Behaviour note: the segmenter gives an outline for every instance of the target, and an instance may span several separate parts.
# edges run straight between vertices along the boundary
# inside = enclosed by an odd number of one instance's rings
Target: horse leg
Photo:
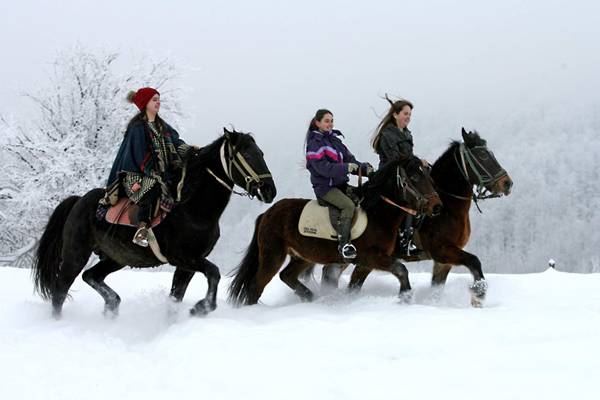
[[[342,273],[349,264],[336,264],[327,264],[323,266],[323,271],[322,275],[321,284],[322,289],[329,290],[338,288],[339,280]]]
[[[176,268],[173,276],[171,289],[170,296],[175,302],[181,302],[184,296],[188,286],[195,272],[186,270],[180,268]]]
[[[246,304],[256,304],[262,293],[265,287],[277,273],[285,260],[286,254],[283,249],[282,243],[278,242],[272,242],[267,245],[261,246],[259,254],[259,264],[252,289],[250,291]]]
[[[118,310],[121,300],[118,294],[104,282],[104,279],[111,273],[123,268],[123,266],[110,259],[104,259],[85,271],[82,276],[83,280],[101,295],[105,302],[104,311],[105,315],[110,313],[114,316],[118,315]]]
[[[445,283],[452,266],[451,264],[445,264],[438,261],[434,261],[432,276],[432,286],[443,286]]]
[[[432,258],[436,261],[441,263],[455,265],[463,265],[467,267],[473,276],[474,280],[473,284],[470,286],[471,298],[471,303],[473,307],[481,307],[487,292],[487,283],[485,280],[481,267],[481,263],[477,257],[455,246],[446,246],[439,251],[436,251],[436,254],[432,254]]]
[[[348,287],[349,291],[356,292],[360,291],[367,277],[373,269],[360,265],[356,265],[352,273]]]
[[[313,292],[307,287],[299,281],[298,276],[305,270],[309,268],[314,264],[292,256],[288,264],[279,274],[281,280],[285,283],[300,297],[302,301],[309,302],[313,300],[314,296]]]
[[[218,284],[220,280],[220,273],[218,267],[207,259],[202,259],[200,263],[197,267],[185,268],[187,267],[177,267],[192,272],[201,272],[206,276],[208,284],[207,292],[204,299],[198,301],[190,311],[190,315],[203,316],[216,309],[217,305],[216,299],[217,295]]]
[[[399,280],[400,284],[399,298],[404,302],[410,302],[412,299],[412,290],[408,276],[408,271],[406,267],[403,263],[396,259],[390,267],[389,271]]]
[[[60,318],[62,312],[62,308],[67,297],[69,289],[73,283],[76,277],[80,274],[91,254],[91,249],[87,257],[81,256],[71,256],[63,257],[55,285],[55,289],[52,295],[52,305],[53,309],[52,313],[53,317],[57,319]]]
[[[450,264],[445,264],[434,260],[431,285],[432,285],[432,297],[435,301],[439,301],[441,294],[443,288],[446,282],[448,275],[450,271],[453,266]]]

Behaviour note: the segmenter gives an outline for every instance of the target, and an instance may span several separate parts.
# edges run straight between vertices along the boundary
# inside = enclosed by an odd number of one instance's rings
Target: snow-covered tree
[[[179,112],[177,93],[171,83],[177,73],[174,65],[167,60],[150,61],[145,59],[137,60],[135,68],[126,74],[118,74],[114,65],[119,58],[119,53],[94,52],[79,48],[58,55],[53,64],[47,86],[27,95],[38,107],[39,115],[33,122],[26,125],[0,119],[0,156],[2,160],[0,182],[0,220],[2,224],[2,234],[0,238],[0,254],[19,253],[19,249],[30,248],[31,240],[39,237],[49,215],[62,199],[72,194],[82,195],[90,189],[104,185],[127,123],[137,110],[125,100],[127,92],[145,86],[157,87],[163,95],[166,89],[168,100],[162,104],[162,114],[168,114],[171,121]]]

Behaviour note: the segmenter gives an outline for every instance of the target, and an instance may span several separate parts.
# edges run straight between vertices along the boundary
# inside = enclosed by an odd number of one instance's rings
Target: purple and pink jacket
[[[306,166],[310,173],[312,186],[317,197],[322,197],[330,190],[335,187],[344,187],[349,180],[348,175],[348,163],[355,163],[359,165],[363,173],[366,174],[367,164],[357,161],[340,139],[341,132],[337,130],[333,130],[329,132],[321,132],[316,130],[308,132],[306,148]]]

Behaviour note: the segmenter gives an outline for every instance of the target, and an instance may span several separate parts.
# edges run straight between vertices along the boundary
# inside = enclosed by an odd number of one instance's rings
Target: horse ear
[[[469,133],[464,129],[466,128],[462,127],[462,134],[463,140],[465,140],[466,141],[469,135]]]
[[[232,133],[225,127],[223,127],[224,135],[228,138],[230,137],[228,136]]]

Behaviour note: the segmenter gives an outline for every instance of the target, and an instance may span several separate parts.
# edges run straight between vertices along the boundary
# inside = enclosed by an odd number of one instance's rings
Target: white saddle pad
[[[337,240],[337,233],[332,225],[330,220],[328,207],[322,206],[315,200],[311,200],[304,207],[299,220],[298,227],[300,235],[319,238],[330,240]],[[356,209],[354,221],[351,231],[351,239],[355,239],[361,236],[364,232],[368,223],[368,219],[365,211],[359,207]]]

